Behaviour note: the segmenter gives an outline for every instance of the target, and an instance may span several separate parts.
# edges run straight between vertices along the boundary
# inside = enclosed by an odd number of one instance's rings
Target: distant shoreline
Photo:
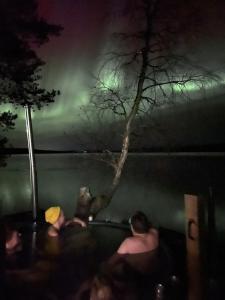
[[[150,149],[147,151],[137,151],[133,150],[129,151],[128,155],[136,155],[159,156],[212,156],[225,156],[225,152],[223,148],[223,150],[199,149],[176,149],[168,151],[159,149],[150,150]],[[85,155],[107,155],[109,154],[103,151],[94,151],[96,152],[88,151],[80,151],[67,150],[63,151],[43,150],[36,149],[34,154],[62,154]],[[3,149],[0,151],[0,155],[28,155],[28,149],[19,148],[17,149],[12,148],[8,149]],[[119,151],[113,151],[110,153],[117,155],[121,154],[120,153]]]

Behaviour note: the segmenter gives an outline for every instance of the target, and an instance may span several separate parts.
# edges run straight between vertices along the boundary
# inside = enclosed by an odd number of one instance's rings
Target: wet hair
[[[143,212],[139,211],[137,211],[130,219],[130,223],[132,226],[135,232],[140,233],[147,233],[151,227],[152,226],[147,217]]]

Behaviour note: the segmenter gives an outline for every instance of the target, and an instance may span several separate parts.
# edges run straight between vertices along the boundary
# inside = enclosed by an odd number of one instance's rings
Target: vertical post
[[[4,291],[5,283],[5,264],[5,246],[6,236],[6,232],[2,216],[0,219],[0,291]]]
[[[208,254],[209,270],[209,275],[213,277],[215,274],[216,262],[217,264],[215,247],[216,243],[216,228],[215,209],[215,199],[213,193],[213,189],[211,185],[209,188],[208,208]]]
[[[36,165],[34,151],[33,133],[32,124],[31,113],[31,109],[29,105],[25,105],[25,109],[26,127],[29,156],[30,172],[30,178],[32,193],[32,212],[33,220],[34,224],[36,224],[37,218],[38,198],[37,178]]]
[[[202,200],[198,196],[192,195],[185,195],[184,198],[185,202],[186,222],[186,237],[187,259],[188,285],[188,300],[201,300],[205,299],[203,293],[204,295],[204,282],[205,276],[203,268],[204,260],[204,256],[205,252],[203,240],[204,236],[204,208],[202,204]]]

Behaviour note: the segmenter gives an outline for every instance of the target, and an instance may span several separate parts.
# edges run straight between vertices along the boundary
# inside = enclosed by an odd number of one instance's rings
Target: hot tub
[[[47,238],[45,225],[39,224],[36,232],[32,232],[30,224],[19,224],[23,238],[23,250],[13,257],[7,258],[6,269],[5,291],[8,299],[77,299],[75,296],[84,282],[91,280],[116,250],[124,238],[130,235],[130,231],[126,225],[107,222],[91,222],[86,230],[77,226],[71,226],[65,229],[60,239]],[[143,285],[145,290],[138,299],[154,299],[156,286],[159,284],[158,288],[162,286],[163,294],[167,290],[174,275],[174,270],[173,259],[169,249],[162,239],[160,245],[160,264],[159,268],[156,272],[145,277],[140,277],[140,282],[144,281],[148,284]]]

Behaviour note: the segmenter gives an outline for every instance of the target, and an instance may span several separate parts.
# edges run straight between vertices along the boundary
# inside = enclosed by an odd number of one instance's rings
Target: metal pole
[[[30,174],[30,180],[32,191],[32,211],[33,221],[36,225],[37,218],[38,198],[37,178],[36,165],[35,161],[34,148],[33,135],[32,122],[31,113],[31,109],[29,105],[26,105],[25,108],[26,128],[27,134],[28,148],[29,154]]]

